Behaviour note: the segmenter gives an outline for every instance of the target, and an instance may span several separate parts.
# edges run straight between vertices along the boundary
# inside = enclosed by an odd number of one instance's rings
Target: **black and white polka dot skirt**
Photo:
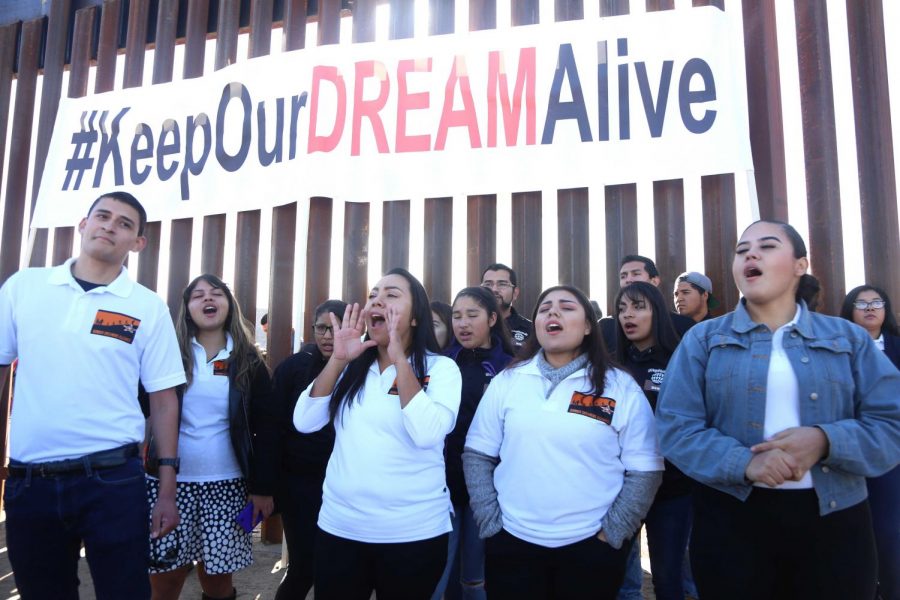
[[[151,540],[150,574],[171,571],[196,561],[202,561],[208,574],[221,574],[232,573],[252,564],[252,543],[251,534],[244,531],[235,519],[247,503],[248,499],[244,478],[205,482],[177,482],[176,501],[181,520],[176,529],[159,540]],[[148,499],[152,508],[158,498],[159,480],[147,477]]]

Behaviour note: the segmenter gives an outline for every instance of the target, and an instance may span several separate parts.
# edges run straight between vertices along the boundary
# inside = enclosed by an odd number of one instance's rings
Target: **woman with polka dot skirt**
[[[183,401],[179,439],[179,467],[176,499],[181,519],[179,526],[170,534],[151,543],[150,579],[154,600],[177,599],[192,563],[196,562],[204,599],[236,598],[231,575],[252,563],[251,529],[254,524],[272,513],[277,474],[278,426],[274,409],[269,372],[253,341],[237,302],[226,284],[214,275],[206,274],[195,278],[184,291],[182,305],[176,328],[187,378]],[[148,476],[148,491],[151,503],[158,490],[158,481]],[[237,520],[246,507],[243,523]]]

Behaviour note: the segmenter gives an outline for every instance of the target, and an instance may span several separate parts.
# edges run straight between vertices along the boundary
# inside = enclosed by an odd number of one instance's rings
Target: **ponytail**
[[[812,312],[816,311],[819,303],[819,294],[821,290],[821,286],[819,280],[811,274],[805,274],[801,276],[796,292],[796,301],[799,303],[802,299],[807,305],[808,309]]]

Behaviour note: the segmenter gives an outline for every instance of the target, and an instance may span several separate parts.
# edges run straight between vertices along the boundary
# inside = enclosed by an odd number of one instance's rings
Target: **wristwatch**
[[[177,457],[173,458],[158,458],[157,463],[158,467],[168,466],[173,468],[176,475],[179,473],[180,465],[180,458]]]

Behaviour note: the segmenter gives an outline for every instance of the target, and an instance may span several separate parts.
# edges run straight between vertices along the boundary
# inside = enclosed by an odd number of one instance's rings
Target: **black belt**
[[[39,463],[27,463],[11,460],[8,469],[9,475],[15,477],[25,477],[29,475],[33,476],[46,477],[81,472],[88,473],[93,470],[115,467],[123,465],[130,459],[139,456],[139,446],[136,442],[117,448],[98,452],[86,455],[79,458]]]

